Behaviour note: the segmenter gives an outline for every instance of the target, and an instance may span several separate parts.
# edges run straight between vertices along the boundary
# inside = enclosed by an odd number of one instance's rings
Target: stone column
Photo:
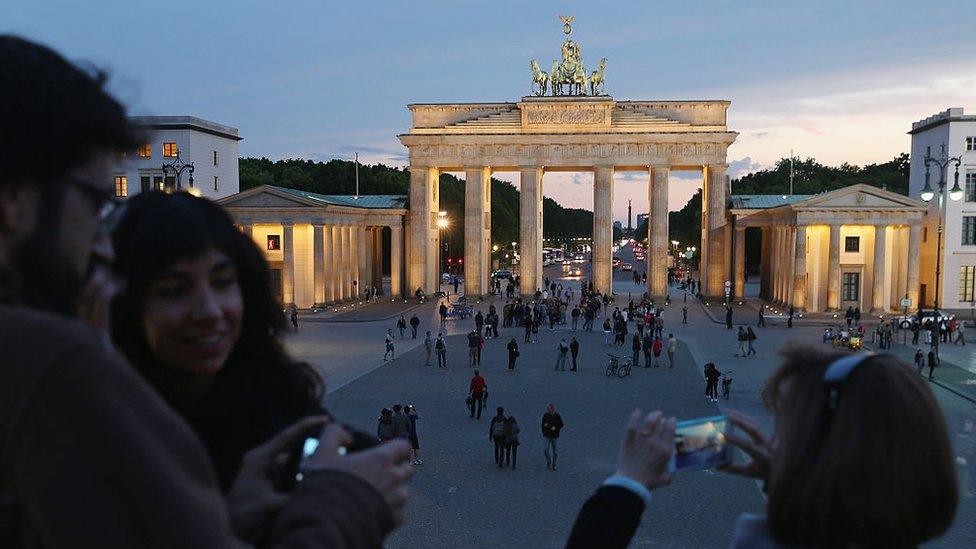
[[[486,167],[474,167],[465,169],[466,179],[465,183],[464,258],[464,282],[465,294],[471,296],[480,296],[489,292],[488,288],[491,253],[491,205],[490,201],[491,179],[491,169]]]
[[[342,225],[332,226],[333,246],[333,257],[332,259],[333,273],[332,277],[334,286],[334,302],[340,302],[344,300],[346,296],[343,261],[344,251],[342,236]]]
[[[342,239],[342,271],[344,294],[344,299],[349,300],[355,297],[355,289],[352,284],[353,276],[353,263],[354,251],[352,247],[352,227],[348,226],[341,227]]]
[[[886,233],[887,225],[875,225],[875,234],[872,273],[873,271],[872,298],[872,303],[871,314],[881,314],[887,312],[888,306],[885,289],[885,281],[887,277],[886,260]]]
[[[438,168],[410,167],[410,228],[413,233],[410,240],[410,249],[407,250],[408,270],[407,278],[411,294],[419,287],[429,294],[435,293],[439,287],[438,273],[439,269],[439,237],[436,217],[439,210],[439,195],[438,191],[439,173]]]
[[[521,167],[520,172],[520,273],[520,290],[523,296],[532,296],[537,289],[541,289],[542,277],[542,266],[541,262],[543,226],[542,193],[543,167]]]
[[[794,268],[795,264],[795,241],[794,243],[795,231],[793,226],[784,226],[784,232],[786,241],[783,254],[785,268],[783,273],[784,277],[784,305],[788,306],[793,303]]]
[[[920,306],[919,300],[920,284],[919,267],[921,226],[918,224],[909,225],[908,254],[907,279],[907,296],[911,301],[911,305],[910,310],[917,310]]]
[[[724,284],[728,277],[725,271],[726,258],[725,239],[726,184],[725,180],[727,165],[708,165],[705,170],[706,177],[704,199],[707,203],[707,209],[704,220],[707,224],[707,238],[703,238],[702,247],[704,252],[702,257],[706,262],[702,279],[705,288],[704,295],[717,299],[724,297]]]
[[[806,292],[807,278],[806,255],[806,226],[802,225],[797,225],[795,231],[795,247],[793,273],[793,299],[792,304],[797,311],[806,311]]]
[[[827,311],[832,312],[838,311],[840,307],[841,275],[840,262],[840,238],[841,226],[833,223],[830,228],[827,277],[828,281],[827,304]]]
[[[648,293],[658,302],[663,302],[667,293],[668,245],[669,247],[668,190],[669,167],[654,166],[650,170],[649,194],[648,245],[647,253],[648,267],[647,273],[648,281]]]
[[[612,294],[612,256],[613,234],[612,208],[613,200],[613,168],[609,166],[599,166],[595,168],[594,185],[593,242],[592,266],[594,289],[601,294]]]
[[[760,295],[763,300],[770,301],[770,279],[769,275],[771,270],[770,257],[770,242],[771,236],[768,228],[762,226],[761,230],[760,269]]]
[[[293,222],[286,222],[282,224],[282,243],[283,257],[282,280],[282,302],[285,307],[291,307],[294,303],[294,255],[293,226]]]
[[[383,257],[383,226],[376,226],[371,229],[371,233],[373,241],[373,252],[371,260],[372,266],[371,270],[372,276],[372,285],[378,289],[382,289],[383,283],[383,268],[384,264]]]
[[[335,266],[334,260],[335,254],[334,233],[332,225],[325,225],[323,228],[323,250],[325,303],[332,303],[336,301]]]
[[[403,229],[399,226],[391,226],[391,251],[390,256],[391,278],[391,287],[390,289],[391,297],[401,297],[404,293],[401,284],[401,276],[403,269],[403,260],[402,256],[403,242]]]
[[[745,231],[746,227],[741,225],[736,225],[734,233],[734,296],[739,299],[743,299],[745,296],[744,284],[745,286]]]
[[[356,247],[357,253],[357,275],[358,283],[357,288],[358,290],[357,299],[364,298],[364,291],[371,285],[371,277],[368,272],[367,257],[368,230],[365,226],[355,227],[357,238],[357,243]]]
[[[326,301],[325,276],[325,250],[323,225],[320,223],[313,223],[313,286],[314,300],[313,307],[323,307]]]

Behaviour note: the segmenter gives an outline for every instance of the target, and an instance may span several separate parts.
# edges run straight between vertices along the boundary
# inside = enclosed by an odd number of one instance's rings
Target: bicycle
[[[606,376],[610,377],[616,374],[621,379],[631,374],[633,363],[631,357],[626,357],[622,365],[620,362],[620,357],[607,353],[611,357],[606,370]]]

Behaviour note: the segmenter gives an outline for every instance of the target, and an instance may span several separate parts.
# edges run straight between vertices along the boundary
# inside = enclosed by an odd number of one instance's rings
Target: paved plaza
[[[770,429],[772,421],[758,397],[764,382],[779,360],[774,351],[789,339],[819,344],[822,326],[797,324],[792,330],[780,325],[758,330],[757,357],[735,358],[735,336],[710,318],[694,298],[688,297],[689,325],[680,324],[683,292],[672,289],[672,304],[665,312],[665,333],[674,332],[680,343],[675,368],[640,369],[624,380],[604,376],[607,351],[629,357],[629,347],[604,347],[602,332],[576,333],[581,343],[581,372],[553,372],[559,339],[573,335],[567,327],[540,328],[538,343],[524,344],[522,328],[501,328],[501,338],[487,342],[480,368],[489,386],[490,398],[480,421],[469,419],[464,400],[471,375],[464,336],[473,326],[473,320],[447,322],[448,369],[424,366],[422,339],[397,340],[397,360],[383,363],[383,336],[396,320],[355,323],[307,323],[288,340],[289,349],[324,374],[330,389],[325,403],[340,418],[369,431],[374,430],[380,408],[397,403],[416,405],[420,414],[419,431],[424,463],[417,468],[407,522],[388,540],[391,547],[559,547],[564,543],[579,507],[596,486],[613,471],[625,420],[631,408],[658,409],[682,419],[712,415],[729,406],[757,416]],[[632,545],[663,547],[724,547],[729,543],[737,514],[764,511],[764,497],[755,482],[709,471],[678,474],[670,486],[657,490]],[[952,530],[930,547],[965,547],[976,520],[976,482],[970,465],[976,457],[976,410],[972,402],[936,384],[932,387],[944,409],[957,455],[961,488],[960,508]],[[518,419],[521,428],[518,470],[494,467],[487,425],[499,404]],[[546,470],[540,424],[546,403],[554,402],[567,425],[560,436],[559,471]],[[733,371],[732,399],[713,404],[704,400],[701,364],[713,360],[721,371]],[[619,303],[626,303],[628,290],[637,298],[644,288],[633,284],[629,273],[617,271],[614,283]],[[421,331],[439,328],[434,303],[414,310],[422,320]],[[508,372],[505,345],[514,336],[522,349],[516,372]],[[754,311],[743,309],[734,321],[755,324]],[[557,278],[561,271],[553,266],[545,274]],[[630,250],[618,253],[626,262]]]

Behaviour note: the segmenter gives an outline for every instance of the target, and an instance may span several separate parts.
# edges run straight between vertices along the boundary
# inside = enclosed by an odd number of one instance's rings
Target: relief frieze
[[[502,144],[480,145],[415,145],[410,148],[412,156],[419,158],[468,158],[513,157],[546,159],[575,158],[608,159],[618,157],[682,157],[686,158],[724,156],[724,144],[714,143],[629,143],[625,144]]]
[[[525,109],[526,123],[530,125],[581,125],[602,124],[606,122],[606,109],[602,108],[566,107],[558,108],[539,108]]]

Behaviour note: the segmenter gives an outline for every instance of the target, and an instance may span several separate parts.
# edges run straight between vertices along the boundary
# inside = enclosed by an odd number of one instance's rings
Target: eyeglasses
[[[115,229],[122,217],[127,207],[126,202],[113,194],[110,190],[100,188],[96,185],[83,179],[70,175],[62,177],[62,181],[73,186],[84,194],[94,209],[99,223],[99,234],[108,235]]]

